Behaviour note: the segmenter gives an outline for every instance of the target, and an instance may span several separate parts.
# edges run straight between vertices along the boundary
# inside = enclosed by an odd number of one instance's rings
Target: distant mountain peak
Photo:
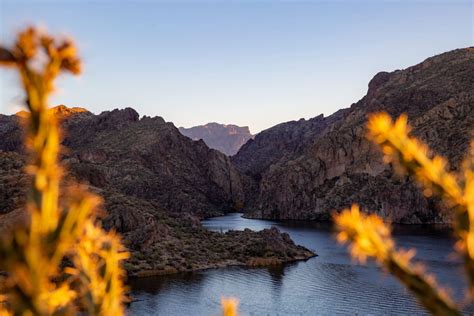
[[[214,122],[189,128],[180,127],[179,130],[182,134],[194,140],[198,140],[202,139],[209,147],[217,150],[229,156],[236,154],[240,147],[253,137],[248,126],[239,126],[232,124],[222,124]]]

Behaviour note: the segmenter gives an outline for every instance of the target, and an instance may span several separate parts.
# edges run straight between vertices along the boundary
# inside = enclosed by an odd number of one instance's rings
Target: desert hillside
[[[367,94],[358,102],[327,117],[319,116],[312,119],[283,123],[260,133],[242,147],[232,161],[245,176],[248,216],[257,218],[278,219],[325,220],[330,219],[330,212],[358,203],[365,209],[400,223],[424,223],[443,222],[448,220],[442,212],[444,208],[436,200],[424,197],[420,189],[409,178],[396,176],[391,166],[384,164],[378,149],[365,138],[365,127],[368,114],[383,111],[387,112],[394,118],[404,113],[408,114],[409,122],[413,127],[413,134],[423,140],[436,152],[446,157],[454,168],[461,162],[474,135],[474,48],[466,48],[452,51],[429,58],[415,66],[392,72],[380,72],[370,81]]]

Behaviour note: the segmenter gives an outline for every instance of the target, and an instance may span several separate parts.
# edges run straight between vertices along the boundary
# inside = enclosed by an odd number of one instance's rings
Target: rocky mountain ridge
[[[130,275],[144,275],[170,273],[215,267],[230,264],[253,265],[257,262],[276,263],[308,258],[314,255],[311,251],[296,245],[286,236],[276,232],[253,232],[249,231],[223,234],[207,231],[200,225],[199,218],[221,215],[243,204],[244,198],[239,174],[227,156],[206,146],[203,141],[194,141],[182,135],[172,123],[165,122],[161,117],[144,117],[140,119],[138,113],[131,108],[103,112],[97,115],[82,109],[61,106],[51,109],[61,121],[63,133],[63,148],[61,160],[68,173],[67,182],[71,179],[84,183],[104,199],[105,216],[102,220],[104,228],[114,229],[121,233],[133,255],[126,265]],[[27,220],[23,207],[28,179],[24,172],[26,158],[22,144],[22,121],[27,113],[10,116],[0,115],[0,230],[4,234],[18,224]],[[230,249],[222,249],[219,244],[226,244]]]
[[[235,155],[243,144],[253,137],[248,126],[241,127],[233,124],[220,124],[215,122],[188,128],[180,127],[179,130],[182,134],[194,140],[198,140],[202,139],[209,147],[217,150],[229,156]]]
[[[188,212],[203,217],[222,214],[227,210],[232,210],[235,204],[242,203],[243,197],[238,173],[225,155],[209,148],[201,141],[193,141],[181,135],[172,123],[167,123],[160,117],[144,117],[140,120],[138,113],[130,108],[108,111],[95,115],[90,112],[73,110],[63,106],[52,109],[61,118],[64,132],[63,146],[68,149],[63,152],[63,158],[71,172],[79,179],[101,188],[113,188],[128,195],[158,201],[164,208],[178,212]],[[0,150],[22,152],[21,131],[18,116],[1,116],[0,140]]]
[[[240,171],[245,175],[242,180],[246,185],[247,216],[256,218],[314,220],[329,220],[331,212],[358,203],[367,211],[374,212],[397,223],[423,223],[446,222],[450,217],[442,212],[446,208],[433,198],[426,198],[410,178],[396,175],[390,165],[383,164],[378,148],[365,139],[365,126],[368,114],[385,110],[394,118],[406,112],[413,127],[413,134],[429,144],[434,151],[448,158],[454,170],[466,153],[470,139],[474,138],[474,47],[456,50],[432,57],[417,65],[403,70],[379,73],[370,81],[367,95],[349,108],[341,110],[326,118],[319,116],[307,121],[283,123],[256,135],[253,141],[248,141],[232,159]]]

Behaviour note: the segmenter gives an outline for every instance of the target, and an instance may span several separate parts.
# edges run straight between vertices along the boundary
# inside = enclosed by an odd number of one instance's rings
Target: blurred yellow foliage
[[[19,71],[23,87],[26,93],[26,104],[29,111],[27,118],[25,144],[29,154],[29,163],[25,171],[32,176],[26,207],[30,220],[28,227],[18,227],[11,236],[3,236],[0,245],[0,268],[9,274],[1,289],[0,315],[72,315],[84,310],[90,315],[124,315],[123,303],[125,298],[123,281],[124,273],[119,263],[128,256],[118,236],[112,232],[106,232],[96,224],[97,220],[95,211],[101,202],[100,198],[88,192],[78,185],[70,185],[62,192],[60,186],[63,171],[58,161],[60,149],[60,131],[54,113],[48,110],[48,97],[54,89],[54,81],[61,72],[80,73],[81,67],[80,59],[76,55],[76,47],[71,40],[57,40],[33,28],[29,28],[19,34],[12,48],[0,47],[0,65],[13,67]],[[60,192],[63,199],[59,200]]]
[[[222,298],[221,300],[222,312],[222,316],[238,316],[238,307],[239,301],[235,298],[230,298]]]
[[[431,154],[428,146],[417,139],[409,136],[410,128],[407,122],[407,115],[402,115],[394,123],[388,114],[384,113],[370,115],[368,126],[368,138],[381,147],[385,162],[394,164],[396,168],[415,176],[417,180],[424,188],[424,195],[440,194],[455,212],[454,229],[458,240],[456,247],[464,259],[465,269],[469,280],[471,300],[474,294],[474,145],[471,145],[471,153],[463,164],[461,175],[454,174],[447,170],[447,163],[444,158]],[[334,219],[339,232],[337,238],[340,243],[349,243],[352,257],[362,262],[369,258],[374,259],[388,271],[398,278],[419,300],[427,310],[436,315],[459,315],[455,305],[446,293],[436,285],[434,277],[426,273],[421,265],[413,264],[411,259],[416,255],[414,250],[405,251],[396,249],[391,233],[390,225],[385,223],[376,214],[368,215],[361,213],[357,205],[353,205],[351,209],[344,210],[339,214],[334,214]]]
[[[351,242],[350,250],[352,257],[364,263],[367,258],[373,258],[391,273],[400,279],[403,284],[415,294],[423,305],[435,315],[457,315],[454,305],[445,291],[437,288],[435,278],[425,273],[421,265],[413,264],[411,261],[415,254],[413,249],[406,251],[395,249],[395,244],[391,237],[391,233],[390,226],[384,223],[381,218],[373,214],[369,215],[361,213],[357,205],[353,205],[351,209],[345,210],[339,215],[335,217],[335,222],[340,231],[337,236],[338,241],[341,243]]]

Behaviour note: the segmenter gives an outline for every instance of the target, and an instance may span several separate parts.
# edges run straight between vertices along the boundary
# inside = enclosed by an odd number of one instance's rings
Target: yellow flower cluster
[[[464,258],[466,272],[469,279],[471,298],[474,297],[474,144],[469,157],[463,164],[462,174],[456,175],[448,171],[446,160],[439,156],[432,156],[427,145],[413,137],[409,136],[410,128],[407,122],[407,115],[402,115],[394,123],[388,114],[384,113],[370,115],[368,126],[368,138],[381,147],[385,162],[390,163],[414,176],[423,187],[425,195],[430,196],[435,193],[440,194],[455,211],[455,231],[458,237],[457,248]],[[420,301],[429,311],[436,315],[454,315],[459,314],[451,300],[443,290],[437,288],[436,282],[432,276],[426,274],[422,266],[410,263],[415,254],[414,250],[405,251],[397,250],[391,235],[390,226],[383,222],[377,215],[366,215],[361,213],[358,206],[354,205],[351,209],[344,210],[339,214],[334,214],[334,219],[339,232],[337,238],[340,243],[350,243],[350,250],[353,257],[363,262],[368,258],[373,258],[401,281]]]
[[[117,235],[112,232],[106,232],[98,226],[95,211],[101,200],[78,185],[72,185],[61,194],[64,198],[59,201],[62,170],[58,162],[58,155],[60,151],[60,131],[54,115],[48,109],[48,96],[53,91],[55,78],[63,71],[79,74],[81,66],[74,44],[69,40],[59,41],[30,27],[19,34],[16,43],[11,49],[0,47],[0,65],[13,66],[19,71],[26,94],[26,102],[29,112],[27,119],[25,144],[30,156],[29,166],[25,169],[31,176],[31,183],[26,206],[31,221],[27,227],[18,227],[11,236],[5,236],[0,242],[0,270],[7,271],[8,276],[1,290],[0,315],[51,315],[55,314],[72,315],[84,310],[91,315],[124,315],[123,303],[125,298],[123,280],[124,274],[119,262],[128,256]]]

